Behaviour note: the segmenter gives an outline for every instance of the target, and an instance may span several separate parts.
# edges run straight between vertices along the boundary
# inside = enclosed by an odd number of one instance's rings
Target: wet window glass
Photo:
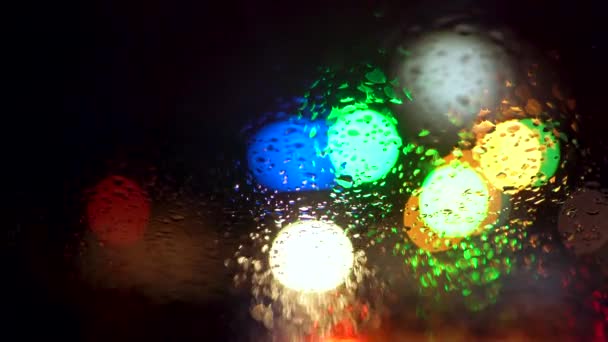
[[[21,339],[46,338],[81,341],[564,341],[608,341],[608,166],[605,118],[606,41],[600,7],[560,2],[366,1],[341,7],[333,3],[220,3],[159,1],[150,3],[61,4],[30,16],[31,8],[20,11],[14,30],[15,109],[6,110],[7,212],[3,242],[8,331]]]

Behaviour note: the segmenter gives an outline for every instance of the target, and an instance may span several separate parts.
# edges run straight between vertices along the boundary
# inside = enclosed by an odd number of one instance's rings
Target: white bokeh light
[[[323,292],[331,290],[341,285],[349,275],[353,266],[354,260],[352,243],[340,227],[332,223],[310,220],[312,221],[299,221],[287,226],[278,233],[270,251],[269,262],[274,277],[284,286],[293,290],[305,292]]]
[[[502,46],[480,35],[472,34],[463,34],[453,31],[447,31],[426,34],[407,48],[409,55],[404,59],[399,72],[405,86],[411,90],[413,97],[413,105],[417,114],[438,118],[447,116],[457,126],[469,124],[482,109],[494,109],[500,102],[504,94],[506,81],[512,79],[511,63],[510,58]]]

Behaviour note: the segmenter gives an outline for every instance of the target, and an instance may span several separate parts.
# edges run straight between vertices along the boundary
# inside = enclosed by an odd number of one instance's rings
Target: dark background
[[[605,83],[607,75],[606,14],[600,2],[548,1],[312,1],[275,4],[264,1],[151,1],[112,1],[25,3],[8,6],[3,53],[9,60],[5,65],[8,90],[3,113],[4,162],[7,218],[4,248],[5,320],[2,325],[22,338],[39,336],[72,340],[82,339],[211,340],[229,340],[248,305],[248,298],[228,295],[204,305],[180,303],[158,307],[134,293],[92,291],[82,284],[65,261],[63,245],[73,233],[80,191],[107,169],[108,160],[158,168],[159,172],[179,183],[191,175],[198,175],[200,192],[216,192],[235,180],[216,171],[228,168],[243,149],[239,130],[250,119],[268,108],[276,96],[299,95],[318,65],[354,61],[387,32],[435,18],[439,13],[483,9],[488,19],[508,27],[544,51],[558,50],[564,79],[573,89],[584,124],[581,138],[591,148],[598,163],[605,164]],[[109,323],[90,323],[85,312],[106,311]]]

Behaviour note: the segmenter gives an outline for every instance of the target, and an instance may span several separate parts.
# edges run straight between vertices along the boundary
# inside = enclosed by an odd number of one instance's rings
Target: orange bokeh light
[[[439,252],[447,250],[461,241],[462,237],[441,237],[425,224],[420,216],[419,205],[419,196],[413,194],[406,203],[404,213],[404,220],[405,230],[410,240],[419,247],[429,252]],[[503,205],[501,192],[486,181],[490,198],[487,217],[471,235],[479,235],[484,231],[486,226],[495,223],[498,219]],[[474,169],[479,169],[479,162],[475,160],[471,151],[464,150],[457,153],[453,152],[444,158],[445,163],[449,163],[458,160],[458,161],[467,163]],[[480,173],[480,177],[484,178]]]

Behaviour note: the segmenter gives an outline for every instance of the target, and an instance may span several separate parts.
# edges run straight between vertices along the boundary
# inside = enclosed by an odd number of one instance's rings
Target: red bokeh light
[[[317,340],[313,338],[311,341],[328,342],[363,342],[364,340],[356,331],[355,327],[352,322],[348,319],[343,319],[334,325],[330,333],[330,336],[324,337]]]
[[[89,227],[95,234],[99,240],[112,246],[123,246],[133,244],[141,239],[147,226],[150,214],[149,198],[143,189],[133,181],[121,176],[113,175],[107,177],[96,185],[88,199],[86,210],[86,215]]]

